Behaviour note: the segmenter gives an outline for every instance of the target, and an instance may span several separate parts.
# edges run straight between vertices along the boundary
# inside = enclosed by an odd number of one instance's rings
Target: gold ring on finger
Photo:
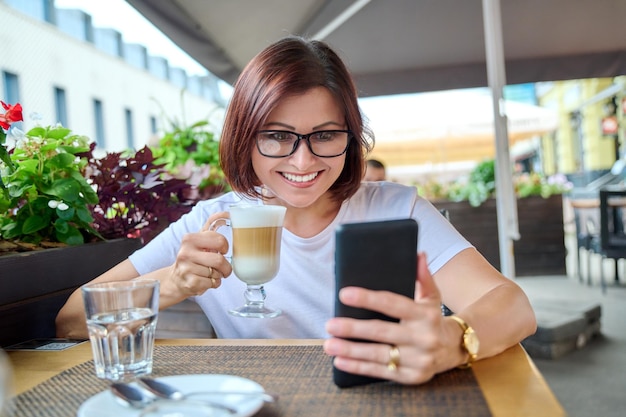
[[[208,277],[212,277],[214,269],[210,266],[208,268]]]
[[[211,277],[212,287],[215,288],[216,288],[216,286],[217,282],[215,278]]]
[[[395,345],[391,345],[390,347],[389,356],[389,360],[387,364],[387,369],[391,371],[395,371],[398,369],[400,362],[400,355],[398,347]]]

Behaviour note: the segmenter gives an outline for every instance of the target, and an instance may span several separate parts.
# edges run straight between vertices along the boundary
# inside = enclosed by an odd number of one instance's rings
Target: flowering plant
[[[174,178],[165,168],[165,164],[157,163],[151,149],[146,146],[137,152],[121,153],[108,153],[100,159],[93,157],[95,146],[86,136],[72,134],[70,130],[61,126],[36,127],[21,135],[12,131],[12,136],[18,136],[15,148],[8,150],[5,142],[11,123],[22,120],[21,105],[10,106],[2,103],[6,113],[0,115],[2,129],[0,147],[0,243],[12,243],[7,250],[18,251],[65,245],[76,245],[95,240],[129,237],[138,237],[147,242],[170,223],[189,211],[199,198],[192,185],[184,179]]]
[[[13,122],[18,122],[23,120],[22,113],[22,107],[19,103],[13,106],[12,106],[0,101],[0,103],[5,111],[5,113],[0,115],[0,161],[7,165],[8,167],[12,168],[13,166],[6,148],[6,143],[7,131],[9,130]],[[5,187],[2,181],[1,171],[0,173],[0,187],[4,192]]]
[[[434,182],[418,186],[420,195],[431,200],[444,199],[457,202],[467,200],[471,206],[478,207],[485,201],[495,195],[495,160],[486,160],[477,165],[468,177],[446,184]],[[513,177],[513,185],[517,198],[523,198],[536,195],[547,198],[555,194],[561,194],[571,190],[573,186],[563,174],[557,174],[547,177],[541,174],[533,172],[520,174]]]
[[[532,173],[524,173],[515,177],[514,178],[514,185],[516,194],[521,198],[534,195],[539,195],[546,198],[554,194],[561,194],[571,190],[573,188],[573,184],[562,174],[557,174],[547,177],[546,177],[534,172]]]
[[[20,139],[10,154],[7,150],[4,141],[7,135],[3,131],[2,164],[3,193],[0,202],[0,234],[4,240],[19,240],[27,243],[38,244],[44,240],[50,240],[67,244],[79,244],[84,243],[83,231],[94,236],[99,236],[97,232],[91,225],[94,220],[87,205],[97,203],[98,197],[81,173],[87,164],[86,156],[90,149],[87,136],[71,135],[71,130],[59,126],[47,127],[38,127],[30,130]],[[4,116],[4,120],[18,121],[14,112],[18,105],[11,107],[2,103],[7,112]]]

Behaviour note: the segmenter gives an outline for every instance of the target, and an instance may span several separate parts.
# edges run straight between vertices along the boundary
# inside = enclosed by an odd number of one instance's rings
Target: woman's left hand
[[[388,291],[375,291],[357,287],[346,287],[341,290],[339,296],[343,303],[350,306],[372,310],[400,320],[399,323],[377,320],[362,320],[347,318],[333,318],[327,322],[326,329],[333,337],[325,341],[324,350],[328,355],[335,356],[334,364],[337,368],[347,372],[392,380],[406,384],[416,384],[428,381],[436,374],[454,366],[454,349],[460,351],[457,346],[452,348],[446,344],[446,329],[441,311],[441,297],[427,266],[425,254],[418,254],[418,279],[415,300]],[[370,340],[377,343],[354,342],[346,339],[360,339]],[[392,363],[392,357],[396,352],[400,354],[395,367]]]

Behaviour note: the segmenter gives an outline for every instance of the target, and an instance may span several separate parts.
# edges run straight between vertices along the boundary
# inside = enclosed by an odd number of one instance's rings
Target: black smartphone
[[[336,282],[335,299],[335,316],[363,319],[376,319],[394,321],[398,320],[374,311],[347,306],[340,302],[338,295],[340,289],[347,286],[356,286],[370,289],[391,291],[414,298],[417,267],[417,251],[418,223],[411,218],[383,221],[341,224],[336,230],[335,275]],[[347,373],[333,367],[333,379],[335,384],[341,388],[381,381],[381,379]]]

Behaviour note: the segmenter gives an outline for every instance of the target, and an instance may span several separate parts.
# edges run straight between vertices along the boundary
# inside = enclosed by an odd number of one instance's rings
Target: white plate
[[[254,381],[237,376],[213,374],[196,374],[194,375],[181,375],[162,377],[157,379],[172,385],[185,394],[200,391],[223,391],[264,392],[264,388]],[[80,406],[76,417],[138,417],[141,411],[123,405],[108,389],[91,397]],[[232,407],[238,411],[231,417],[249,417],[256,413],[263,405],[263,399],[252,397],[244,397],[237,395],[226,395],[219,398],[219,402]]]

